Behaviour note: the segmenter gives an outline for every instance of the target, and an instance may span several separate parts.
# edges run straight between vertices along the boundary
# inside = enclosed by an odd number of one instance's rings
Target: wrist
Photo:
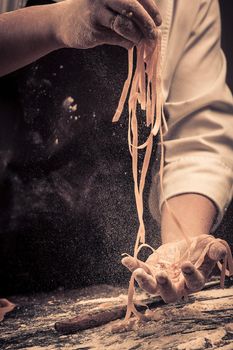
[[[56,49],[59,49],[69,47],[66,43],[64,32],[63,24],[66,17],[66,1],[62,2],[56,4],[48,5],[50,7],[49,12],[50,24],[51,37],[53,44],[54,46],[55,44]]]
[[[208,234],[210,231],[216,216],[216,208],[212,201],[208,198],[200,194],[190,193],[184,194],[173,197],[168,199],[168,203],[169,207],[164,204],[162,208],[161,227],[161,232],[163,244],[164,243],[177,241],[184,238],[182,233],[180,229],[175,222],[173,217],[170,212],[170,210],[172,211],[187,236],[191,239],[197,236],[204,234]]]

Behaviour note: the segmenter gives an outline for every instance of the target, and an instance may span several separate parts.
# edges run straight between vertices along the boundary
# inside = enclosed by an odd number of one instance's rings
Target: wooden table
[[[103,285],[78,290],[66,291],[58,291],[52,293],[13,297],[9,299],[17,304],[17,308],[11,313],[7,315],[4,321],[0,323],[0,349],[5,350],[53,350],[57,349],[72,350],[102,350],[106,349],[113,350],[158,350],[168,349],[187,350],[212,349],[233,350],[233,286],[222,290],[217,288],[205,290],[190,296],[186,302],[173,305],[166,305],[160,302],[155,310],[155,320],[135,326],[133,330],[122,333],[111,333],[111,326],[120,321],[115,321],[100,327],[83,331],[72,335],[60,335],[54,328],[55,322],[68,318],[74,317],[81,312],[89,311],[103,302],[122,304],[126,301],[126,289]]]

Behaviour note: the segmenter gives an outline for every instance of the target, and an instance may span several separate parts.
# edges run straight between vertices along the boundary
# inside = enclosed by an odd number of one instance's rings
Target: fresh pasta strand
[[[137,54],[137,62],[135,71],[133,75],[133,58],[134,52],[132,48],[128,52],[128,76],[124,84],[123,90],[121,95],[117,109],[112,121],[115,122],[119,120],[128,94],[129,93],[128,105],[129,114],[128,131],[128,139],[129,149],[132,159],[132,169],[134,181],[134,188],[136,204],[139,222],[139,227],[135,246],[134,255],[140,243],[145,244],[145,229],[143,219],[143,194],[146,176],[151,156],[153,144],[153,137],[160,133],[162,136],[162,123],[167,131],[167,126],[163,110],[162,85],[161,40],[162,37],[161,32],[158,28],[158,37],[156,46],[153,48],[148,47],[143,40],[136,48]],[[138,146],[138,125],[136,111],[138,103],[142,109],[146,109],[146,124],[151,127],[150,134],[144,144]],[[142,168],[140,182],[138,179],[138,150],[145,149],[145,154]],[[161,158],[161,167],[160,176],[162,185],[162,181],[163,155]],[[129,92],[130,84],[131,85],[130,94]],[[181,232],[183,230],[180,225]]]
[[[163,181],[164,157],[164,134],[168,129],[163,109],[162,82],[161,44],[162,36],[161,29],[157,29],[157,40],[155,48],[151,48],[142,40],[135,49],[128,49],[128,76],[125,82],[116,112],[112,121],[117,122],[120,118],[128,95],[129,93],[128,104],[128,145],[132,160],[132,170],[134,182],[134,192],[139,224],[134,250],[134,259],[137,259],[138,254],[142,248],[147,247],[154,249],[145,243],[145,227],[143,217],[143,194],[146,177],[151,157],[153,145],[153,138],[158,135],[160,138],[160,182],[161,194],[164,199]],[[180,231],[187,244],[187,250],[178,262],[170,266],[171,269],[175,268],[185,260],[189,258],[190,249],[194,247],[179,220],[165,198],[164,204]],[[137,105],[139,104],[142,110],[145,110],[146,118],[146,126],[150,128],[150,133],[146,141],[141,145],[138,144],[138,134]],[[129,284],[127,310],[124,321],[127,322],[133,313],[139,319],[143,319],[143,315],[136,310],[133,300],[135,291],[134,283],[135,283],[134,273],[132,273]],[[222,266],[219,262],[218,265],[221,271],[221,286],[223,286],[225,275],[229,275],[233,274],[233,265],[231,253],[228,244],[224,241],[220,240],[225,246],[227,250],[227,255]],[[201,265],[213,241],[211,235],[208,243],[195,265],[198,269]],[[141,149],[145,150],[140,179],[138,172],[138,154]],[[134,50],[137,54],[136,68],[133,75],[133,64]],[[148,265],[148,272],[153,276],[153,272]]]
[[[138,252],[144,247],[149,245],[145,245],[145,227],[143,217],[143,194],[146,176],[150,161],[153,145],[153,137],[157,135],[162,128],[162,122],[167,128],[162,110],[163,104],[161,90],[161,76],[162,72],[161,63],[161,31],[158,29],[158,36],[157,45],[152,49],[147,46],[143,41],[136,47],[137,55],[137,64],[133,75],[133,49],[128,50],[128,76],[125,82],[118,106],[115,114],[113,118],[113,122],[118,121],[121,115],[128,94],[129,92],[128,107],[129,114],[128,129],[128,141],[129,149],[132,159],[132,170],[134,182],[134,191],[139,224],[134,250],[134,258],[137,259]],[[146,111],[146,125],[151,128],[150,133],[146,141],[143,145],[138,145],[138,124],[136,111],[138,103],[141,107],[141,109]],[[134,274],[132,274],[129,285],[127,312],[126,313],[125,320],[129,319],[132,313],[140,319],[140,314],[136,309],[133,302],[134,292]],[[138,151],[145,148],[145,153],[141,171],[141,176],[138,180]],[[128,91],[131,85],[130,92]]]

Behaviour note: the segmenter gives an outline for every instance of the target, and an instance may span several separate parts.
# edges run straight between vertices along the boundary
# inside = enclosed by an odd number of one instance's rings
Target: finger
[[[155,23],[152,18],[139,2],[135,0],[130,0],[126,2],[125,0],[107,0],[106,2],[106,6],[110,9],[122,15],[122,14],[129,17],[134,22],[135,22],[140,29],[144,37],[149,40],[155,40],[157,35],[156,32],[156,27]]]
[[[166,273],[161,271],[156,275],[157,287],[159,293],[163,299],[166,303],[169,303],[177,301],[178,297],[177,294],[176,289],[172,282],[169,278]]]
[[[102,44],[106,44],[120,46],[128,50],[134,46],[134,43],[122,37],[116,33],[115,33],[111,30],[106,29],[99,35],[101,42],[102,40]]]
[[[134,275],[135,279],[140,287],[141,288],[147,292],[151,294],[155,294],[157,291],[157,284],[154,278],[150,275],[145,272],[143,268],[139,268],[134,271]]]
[[[216,262],[220,260],[224,259],[227,253],[226,247],[220,242],[217,241],[211,245],[209,251],[208,250],[208,255],[210,259]]]
[[[117,33],[123,37],[131,41],[136,45],[139,43],[142,38],[142,35],[140,31],[137,27],[132,21],[127,18],[123,16],[118,15],[115,19],[112,26],[112,29]]]
[[[196,269],[194,265],[190,262],[186,262],[181,265],[181,270],[183,274],[185,282],[186,287],[192,292],[197,291],[202,289],[205,283],[205,279],[202,273]]]
[[[139,268],[142,268],[146,273],[151,274],[149,267],[145,263],[138,259],[136,259],[130,256],[126,256],[128,257],[124,257],[121,262],[122,262],[122,264],[132,272]]]
[[[217,241],[210,246],[209,250],[206,255],[202,264],[199,268],[199,270],[204,276],[206,280],[210,275],[216,264],[216,262],[224,258],[227,253],[225,246],[221,243]]]
[[[102,6],[101,10],[96,13],[96,20],[97,24],[99,24],[109,29],[111,29],[121,36],[137,45],[141,39],[142,35],[137,25],[128,18],[124,16],[114,13],[108,9]]]
[[[155,1],[147,0],[138,0],[138,2],[142,5],[152,18],[158,27],[159,26],[162,24],[162,19],[158,8],[155,3]]]

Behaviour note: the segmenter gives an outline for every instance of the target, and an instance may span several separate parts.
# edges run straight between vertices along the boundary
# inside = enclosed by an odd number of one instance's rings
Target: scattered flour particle
[[[75,105],[70,105],[69,108],[69,110],[73,112],[77,111],[77,104],[73,104]]]
[[[68,97],[64,100],[62,104],[63,108],[68,109],[69,109],[69,107],[73,104],[74,100],[70,95],[69,97]]]

